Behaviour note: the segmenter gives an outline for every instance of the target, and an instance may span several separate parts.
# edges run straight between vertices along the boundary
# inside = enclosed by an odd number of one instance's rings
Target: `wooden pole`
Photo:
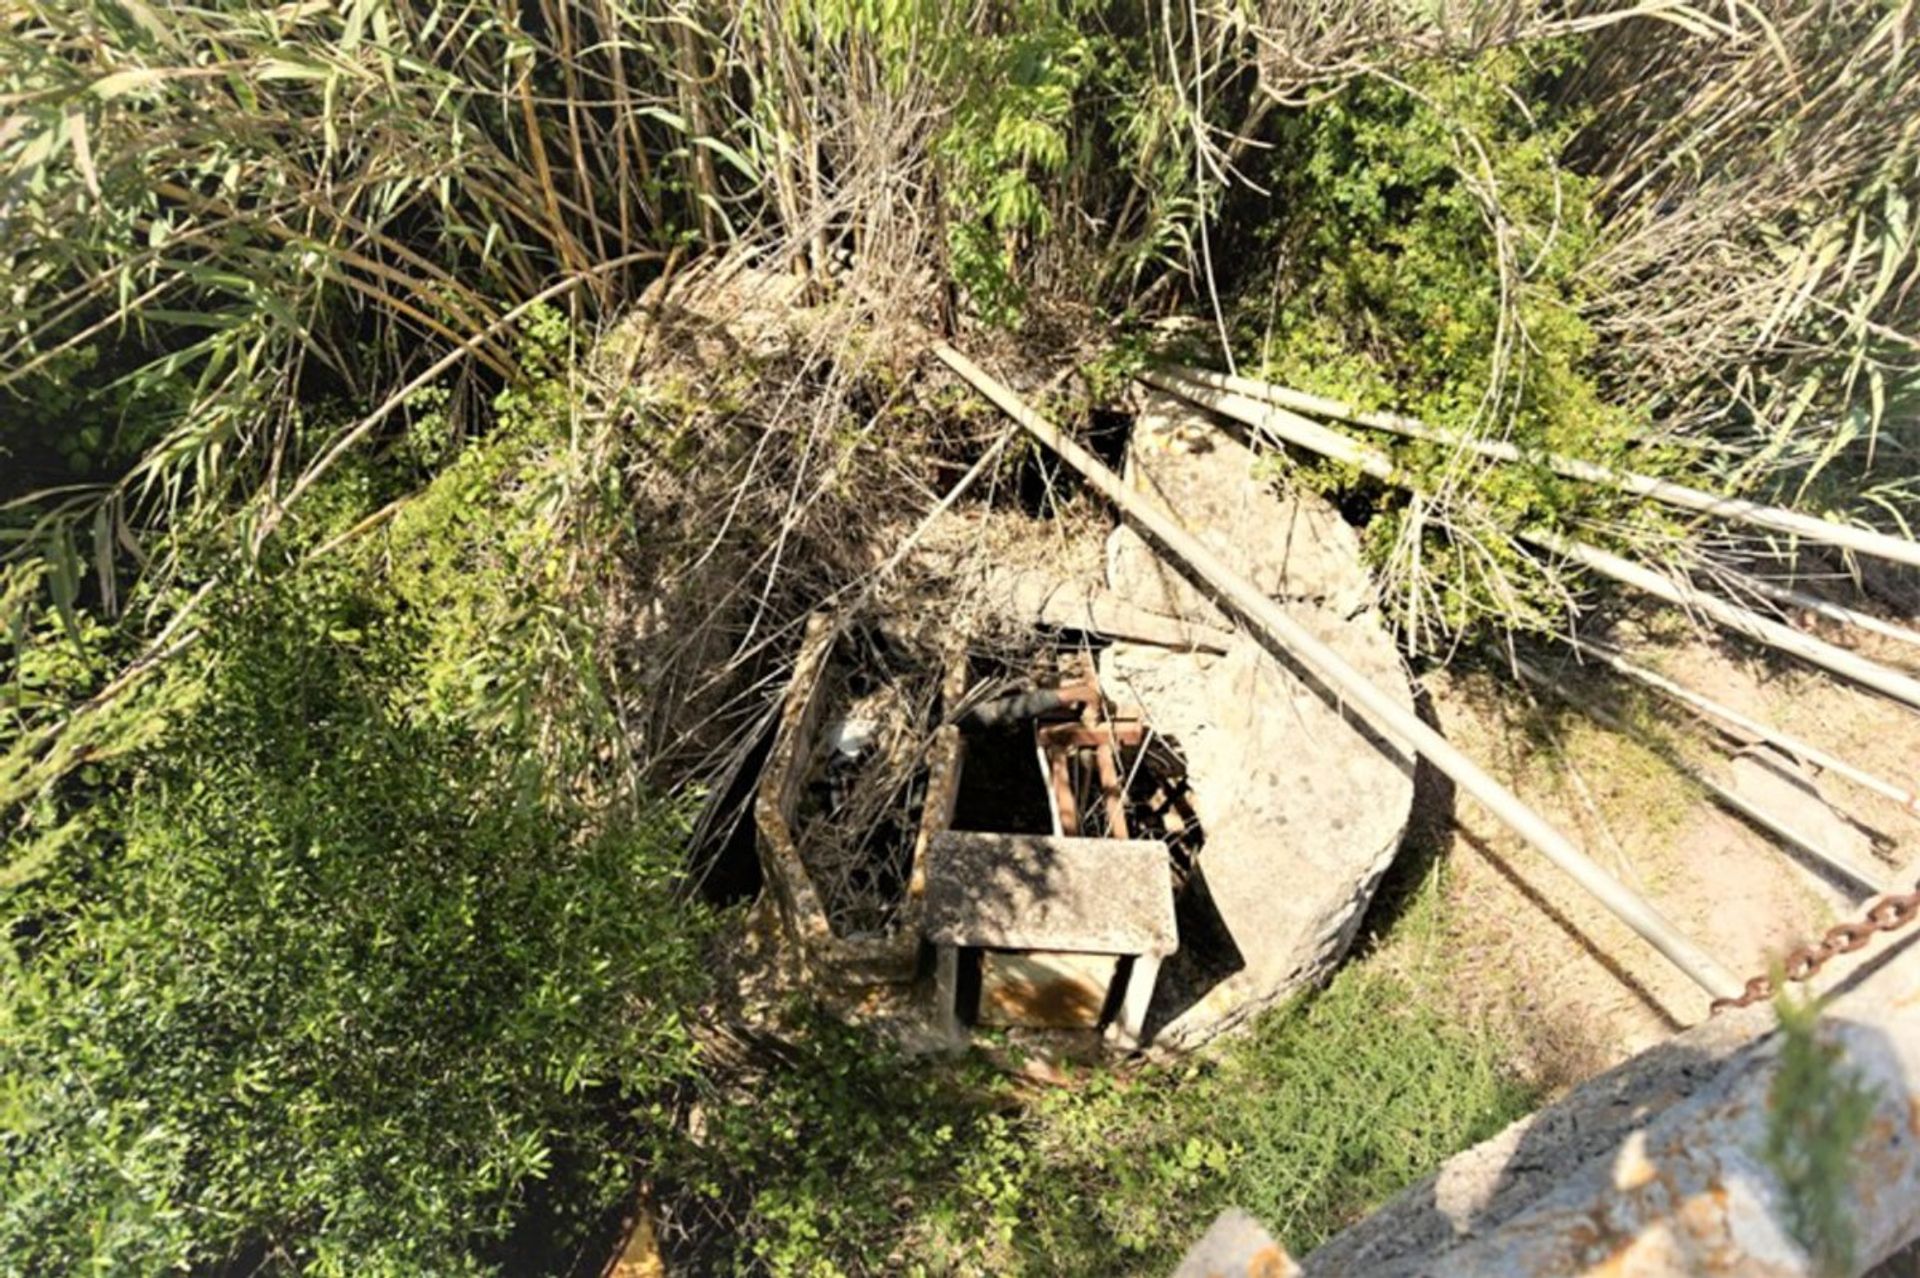
[[[944,342],[932,347],[938,358],[1081,475],[1084,480],[1175,561],[1211,586],[1245,621],[1354,706],[1376,729],[1401,741],[1470,794],[1702,988],[1720,998],[1740,988],[1724,968],[1679,932],[1653,905],[1614,878],[1537,813],[1419,717],[1380,689],[1167,515],[1148,503],[1094,456],[1033,411],[1011,391]]]
[[[1920,682],[1895,670],[1818,639],[1606,551],[1544,529],[1530,529],[1515,534],[1520,539],[1654,596],[1709,617],[1720,625],[1920,709]],[[1349,465],[1384,482],[1409,489],[1413,486],[1384,453],[1277,405],[1148,370],[1141,379],[1243,423],[1271,439],[1293,444]]]
[[[1602,484],[1712,517],[1763,527],[1910,566],[1920,566],[1920,543],[1784,509],[1717,495],[1652,476],[1618,470],[1584,460],[1551,453],[1527,453],[1507,441],[1474,439],[1427,425],[1414,418],[1383,412],[1366,412],[1342,402],[1253,379],[1186,367],[1175,367],[1171,375],[1202,386],[1246,395],[1293,410],[1344,421],[1369,428],[1462,448],[1502,461],[1541,461],[1562,476]]]

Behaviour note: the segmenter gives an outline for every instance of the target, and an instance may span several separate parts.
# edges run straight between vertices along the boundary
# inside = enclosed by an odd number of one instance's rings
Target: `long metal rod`
[[[1491,458],[1508,461],[1538,460],[1565,477],[1609,485],[1674,507],[1783,532],[1911,566],[1920,566],[1920,542],[1736,498],[1725,497],[1659,478],[1613,468],[1559,454],[1525,452],[1509,442],[1469,438],[1398,414],[1362,411],[1346,403],[1253,379],[1188,367],[1176,367],[1177,376],[1208,387],[1246,395],[1287,408],[1400,435],[1465,448]]]
[[[1920,647],[1920,632],[1770,580],[1747,573],[1727,574],[1730,583],[1779,603],[1803,610],[1832,621],[1911,646]]]
[[[1699,612],[1731,630],[1780,650],[1920,709],[1920,680],[1818,639],[1599,548],[1536,527],[1516,534],[1518,538],[1670,603]],[[1142,380],[1241,422],[1269,438],[1297,445],[1344,463],[1382,481],[1404,488],[1414,487],[1386,455],[1332,429],[1279,406],[1233,392],[1224,391],[1152,370],[1141,374]]]
[[[1916,708],[1920,708],[1920,681],[1700,590],[1687,582],[1654,571],[1596,547],[1573,541],[1547,529],[1530,529],[1518,534],[1519,538],[1677,606],[1705,615],[1728,629],[1765,643]]]
[[[1611,730],[1640,741],[1676,771],[1724,807],[1771,833],[1775,838],[1799,850],[1850,881],[1865,887],[1869,893],[1881,893],[1888,889],[1889,875],[1884,867],[1864,864],[1843,852],[1833,851],[1816,839],[1780,821],[1775,816],[1670,749],[1651,740],[1617,716],[1521,659],[1513,658],[1514,667],[1524,680],[1560,699]]]
[[[1920,794],[1888,781],[1810,743],[1713,700],[1636,663],[1614,648],[1589,639],[1560,637],[1582,657],[1592,657],[1617,672],[1736,729],[1764,741],[1804,761],[1899,803],[1915,816],[1920,816]]]
[[[1179,562],[1210,584],[1245,620],[1345,698],[1378,730],[1403,742],[1473,797],[1696,983],[1718,998],[1741,987],[1724,968],[1686,937],[1649,902],[1617,880],[1442,735],[1371,682],[1167,515],[1152,506],[1101,462],[1026,405],[1019,397],[947,344],[932,347],[937,357],[1082,476],[1086,483]]]

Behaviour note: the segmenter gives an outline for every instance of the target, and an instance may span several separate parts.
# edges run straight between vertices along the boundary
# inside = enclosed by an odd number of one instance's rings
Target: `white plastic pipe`
[[[1515,534],[1523,540],[1653,596],[1700,613],[1730,629],[1920,709],[1920,682],[1895,670],[1818,639],[1606,551],[1544,529],[1531,529]],[[1381,481],[1405,488],[1413,487],[1386,455],[1332,429],[1272,403],[1202,385],[1185,378],[1151,370],[1140,375],[1142,380],[1241,422],[1267,437],[1299,446],[1353,467]]]
[[[1428,724],[1381,690],[1193,536],[1127,486],[1119,476],[1030,408],[1015,394],[945,343],[936,343],[934,354],[1070,467],[1169,554],[1211,585],[1245,620],[1351,703],[1374,728],[1404,743],[1475,798],[1696,983],[1718,998],[1742,988],[1717,962],[1686,938],[1650,903],[1609,874],[1556,829]]]
[[[1539,460],[1564,477],[1609,485],[1671,506],[1778,531],[1911,566],[1920,566],[1920,542],[1736,498],[1724,497],[1659,478],[1616,469],[1558,454],[1527,454],[1509,442],[1474,439],[1427,425],[1416,419],[1392,413],[1361,411],[1346,403],[1253,379],[1187,367],[1176,367],[1176,376],[1214,389],[1243,394],[1287,408],[1410,437],[1465,448],[1494,459],[1508,461]]]

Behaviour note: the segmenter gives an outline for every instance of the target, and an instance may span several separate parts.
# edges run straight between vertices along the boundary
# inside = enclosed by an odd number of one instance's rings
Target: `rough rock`
[[[1343,617],[1364,608],[1372,582],[1360,563],[1358,537],[1329,503],[1310,493],[1279,494],[1258,457],[1196,408],[1158,392],[1149,394],[1134,427],[1123,478],[1150,498],[1231,567],[1275,599],[1320,603]],[[1108,538],[1106,567],[1110,589],[1137,606],[1200,624],[1225,628],[1233,623],[1131,528],[1121,525]]]
[[[1190,1048],[1324,976],[1346,951],[1379,880],[1400,846],[1411,810],[1413,761],[1397,744],[1381,740],[1250,637],[1243,636],[1222,656],[1116,643],[1101,655],[1101,684],[1116,700],[1139,703],[1156,732],[1172,738],[1185,759],[1205,842],[1196,864],[1202,891],[1190,894],[1181,953],[1167,962],[1148,1022],[1159,1047]],[[1253,455],[1196,411],[1156,396],[1137,427],[1128,480],[1148,493],[1368,677],[1411,707],[1413,698],[1396,649],[1376,616],[1355,610],[1370,586],[1352,533],[1327,504],[1307,495],[1279,496],[1257,471]],[[1130,532],[1113,541],[1109,565],[1115,592],[1193,623],[1232,624]],[[1204,963],[1190,933],[1210,929],[1229,960]]]

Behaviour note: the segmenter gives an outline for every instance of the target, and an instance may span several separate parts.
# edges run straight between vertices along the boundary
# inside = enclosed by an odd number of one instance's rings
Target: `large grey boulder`
[[[1361,562],[1358,536],[1329,503],[1311,493],[1276,493],[1271,465],[1216,425],[1205,411],[1161,392],[1148,392],[1131,437],[1124,477],[1214,551],[1229,566],[1274,599],[1318,603],[1343,616],[1365,609],[1372,584]],[[1196,623],[1228,627],[1229,619],[1134,530],[1123,525],[1114,530],[1106,547],[1109,588],[1135,605]]]
[[[1381,876],[1400,847],[1414,797],[1412,757],[1351,720],[1332,699],[1248,636],[1239,635],[1223,656],[1118,642],[1102,654],[1099,677],[1110,697],[1142,706],[1155,732],[1172,738],[1185,759],[1205,842],[1183,913],[1183,950],[1165,967],[1149,1023],[1157,1047],[1188,1049],[1324,977],[1348,949]],[[1412,696],[1398,653],[1377,617],[1363,607],[1369,584],[1352,532],[1323,500],[1308,494],[1280,495],[1252,452],[1178,400],[1154,395],[1138,423],[1126,477],[1372,680],[1411,708]],[[1187,622],[1228,628],[1234,624],[1127,529],[1109,545],[1110,584],[1117,594]]]

